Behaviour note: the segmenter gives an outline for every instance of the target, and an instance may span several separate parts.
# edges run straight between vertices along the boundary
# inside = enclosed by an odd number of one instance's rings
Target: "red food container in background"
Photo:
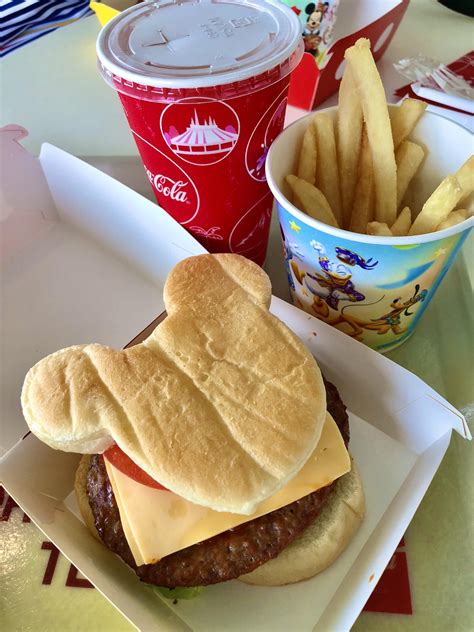
[[[326,51],[319,68],[311,54],[305,53],[300,64],[293,74],[288,101],[290,105],[309,111],[322,103],[338,90],[345,65],[344,56],[345,50],[354,44],[361,36],[370,39],[372,53],[376,62],[382,57],[395,34],[409,5],[409,0],[341,0],[338,5],[337,18],[332,35],[334,40]],[[288,4],[293,5],[292,0],[283,0]]]
[[[273,199],[265,179],[265,158],[271,143],[283,128],[290,74],[301,59],[303,47],[298,19],[291,10],[276,0],[235,0],[194,3],[188,0],[163,1],[137,5],[117,16],[102,29],[96,45],[102,76],[118,93],[158,203],[211,252],[232,252],[244,255],[262,265],[265,259]]]

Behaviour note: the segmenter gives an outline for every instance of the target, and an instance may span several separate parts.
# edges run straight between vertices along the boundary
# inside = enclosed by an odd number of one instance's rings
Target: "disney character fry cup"
[[[276,0],[210,0],[199,2],[188,0],[162,0],[137,5],[118,15],[103,28],[98,38],[97,49],[100,70],[107,83],[117,91],[158,203],[201,242],[211,252],[232,252],[244,255],[260,264],[264,261],[267,247],[273,197],[267,185],[264,166],[268,148],[283,127],[290,73],[300,61],[303,50],[299,21],[293,11]]]
[[[404,237],[380,237],[353,233],[332,227],[311,218],[290,203],[284,176],[295,172],[297,158],[304,132],[310,120],[311,114],[297,121],[282,132],[270,150],[266,166],[268,183],[276,199],[291,297],[296,305],[380,352],[386,352],[403,343],[411,335],[472,227],[473,217],[448,229],[428,234]],[[419,208],[444,177],[456,171],[472,153],[472,139],[468,131],[447,119],[428,112],[423,115],[412,135],[413,139],[427,148],[427,155],[416,182],[414,208]],[[336,107],[325,111],[335,117]]]

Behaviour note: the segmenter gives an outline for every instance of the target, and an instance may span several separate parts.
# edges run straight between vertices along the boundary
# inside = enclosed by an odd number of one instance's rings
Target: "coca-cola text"
[[[181,203],[189,203],[187,193],[184,189],[189,183],[182,180],[174,180],[171,178],[161,174],[154,175],[151,171],[147,169],[146,172],[152,186],[160,193],[166,197]]]

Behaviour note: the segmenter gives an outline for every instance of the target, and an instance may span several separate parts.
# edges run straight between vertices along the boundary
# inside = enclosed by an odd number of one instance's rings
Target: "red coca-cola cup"
[[[283,127],[290,73],[301,59],[303,47],[298,19],[293,12],[280,2],[271,0],[164,0],[137,5],[118,15],[102,29],[97,42],[97,52],[102,76],[118,93],[158,203],[211,252],[235,252],[246,256],[262,265],[265,259],[272,207],[272,195],[266,184],[265,161],[269,147]]]

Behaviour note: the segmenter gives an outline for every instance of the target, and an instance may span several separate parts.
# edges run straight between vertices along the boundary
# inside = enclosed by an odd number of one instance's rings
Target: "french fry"
[[[321,191],[306,181],[293,175],[287,175],[286,179],[296,199],[301,204],[297,207],[311,217],[334,227],[338,227],[337,221],[327,200]]]
[[[412,209],[417,208],[417,196],[414,187],[415,182],[413,180],[411,184],[408,188],[404,196],[403,200],[402,207],[408,206]]]
[[[447,219],[448,215],[456,206],[464,193],[456,177],[447,176],[441,183],[424,204],[421,211],[413,223],[408,235],[417,235],[431,232],[435,230],[440,223]]]
[[[316,185],[322,192],[326,198],[336,218],[338,225],[342,226],[342,217],[339,187],[339,177],[336,148],[333,119],[329,116],[325,114],[316,114],[313,118],[313,124],[315,128],[317,141],[317,154],[318,156],[316,174]]]
[[[411,210],[407,205],[400,213],[394,223],[391,227],[391,231],[394,236],[407,236],[411,225]]]
[[[312,121],[311,120],[305,131],[300,154],[297,173],[298,177],[305,180],[313,185],[315,184],[316,172],[317,151],[316,134]]]
[[[474,192],[473,192],[465,198],[462,199],[462,204],[457,205],[462,207],[462,208],[467,210],[468,211],[468,215],[474,215]]]
[[[337,152],[342,212],[342,224],[345,228],[350,226],[351,214],[358,177],[358,166],[361,142],[362,138],[363,118],[362,108],[350,67],[347,64],[339,88],[337,126]],[[365,230],[366,222],[363,228]]]
[[[294,206],[304,213],[307,214],[305,210],[302,202],[300,198],[292,191],[293,203]]]
[[[384,90],[378,71],[371,53],[369,40],[362,38],[357,41],[355,45],[346,50],[345,56],[349,63],[360,98],[370,146],[372,155],[375,195],[375,214],[377,221],[386,223],[391,225],[396,219],[396,197],[397,193],[396,166],[391,126]]]
[[[468,214],[467,210],[463,209],[458,209],[460,210],[455,210],[450,213],[444,221],[440,223],[436,229],[438,231],[451,227],[458,224],[462,222],[468,218]]]
[[[463,191],[462,195],[459,201],[461,202],[465,200],[474,190],[474,154],[462,165],[458,171],[454,174],[460,185]]]
[[[400,207],[409,185],[419,168],[424,156],[424,151],[421,146],[405,139],[400,145],[396,152],[397,176],[397,209]]]
[[[399,147],[402,142],[407,138],[414,128],[427,107],[425,102],[416,99],[406,98],[399,107],[392,110],[391,125],[395,150]]]
[[[365,127],[364,127],[361,146],[358,169],[358,176],[349,228],[351,232],[365,233],[367,224],[373,220],[374,202],[374,193],[372,163],[371,152]]]
[[[392,232],[386,223],[374,221],[367,224],[367,234],[377,236],[393,236]]]

